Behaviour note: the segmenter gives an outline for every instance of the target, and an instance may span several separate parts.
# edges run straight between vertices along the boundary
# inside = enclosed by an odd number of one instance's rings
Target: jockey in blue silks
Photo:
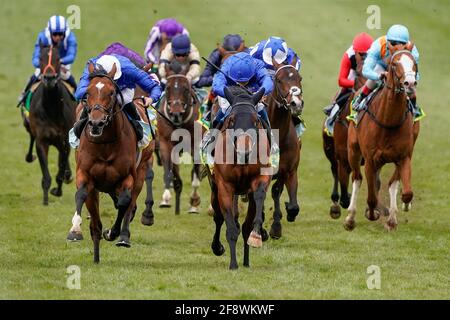
[[[75,60],[77,52],[77,41],[75,35],[67,26],[66,19],[62,16],[53,16],[47,21],[47,26],[44,30],[40,32],[37,38],[31,64],[36,68],[35,72],[30,79],[19,99],[22,100],[23,96],[27,92],[40,76],[40,54],[41,46],[57,45],[61,42],[59,53],[61,66],[60,77],[67,82],[76,90],[77,85],[70,71],[72,65]]]
[[[352,103],[352,109],[357,110],[361,102],[374,90],[378,83],[380,81],[386,78],[387,74],[387,66],[391,56],[391,53],[389,49],[388,42],[391,46],[395,46],[399,44],[407,44],[410,40],[408,29],[402,25],[392,25],[389,29],[386,35],[375,40],[372,44],[367,54],[362,71],[363,75],[367,80],[360,93],[354,100]],[[411,52],[417,65],[419,62],[419,53],[415,45]],[[416,96],[415,95],[408,97],[416,110],[416,102]],[[420,79],[418,71],[416,74],[416,80]]]
[[[300,73],[301,64],[301,60],[298,54],[293,49],[288,47],[284,39],[278,37],[272,36],[265,40],[261,41],[252,47],[250,49],[250,55],[255,58],[258,59],[264,63],[265,67],[273,79],[276,71],[273,65],[273,60],[279,64],[292,64]],[[305,126],[300,116],[294,116],[292,117],[298,138],[302,135],[305,130]]]
[[[221,67],[221,71],[216,73],[213,80],[212,89],[213,93],[217,96],[219,96],[219,104],[220,108],[213,122],[213,127],[215,128],[222,123],[229,110],[230,106],[229,102],[225,99],[224,88],[227,86],[236,86],[238,83],[247,88],[250,92],[255,93],[261,89],[264,89],[264,96],[266,96],[272,92],[273,88],[273,81],[262,62],[245,52],[241,52],[227,58]],[[270,127],[270,124],[264,104],[259,103],[257,107],[257,111],[260,118]]]
[[[150,97],[145,97],[144,105],[148,106],[159,99],[161,94],[161,88],[159,84],[151,75],[140,69],[131,61],[127,58],[123,56],[115,54],[98,56],[89,60],[85,68],[77,90],[74,96],[79,100],[83,99],[86,93],[87,88],[90,82],[89,75],[89,64],[93,63],[96,70],[107,74],[112,71],[114,64],[117,68],[113,78],[122,94],[118,96],[119,101],[134,127],[138,136],[138,141],[147,138],[143,133],[142,122],[139,114],[133,102],[135,88],[138,84]],[[88,116],[86,108],[84,108],[79,121],[74,125],[73,134],[79,139],[82,131],[87,122]],[[139,145],[144,144],[143,141],[139,141]],[[76,146],[75,142],[72,146]],[[71,138],[74,139],[73,135]]]

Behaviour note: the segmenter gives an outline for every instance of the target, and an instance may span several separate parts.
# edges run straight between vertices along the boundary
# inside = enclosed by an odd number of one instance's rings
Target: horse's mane
[[[169,65],[169,69],[176,74],[181,74],[182,72],[182,64],[176,60],[172,60],[170,64]]]
[[[242,100],[248,100],[252,98],[252,95],[246,91],[246,90],[239,86],[230,86],[228,88],[232,94],[234,96]]]

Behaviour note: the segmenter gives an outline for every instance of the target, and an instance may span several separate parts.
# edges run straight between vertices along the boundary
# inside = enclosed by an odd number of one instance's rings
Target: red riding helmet
[[[356,52],[362,52],[364,53],[368,51],[373,41],[373,38],[368,34],[363,32],[355,36],[353,40],[353,50]]]

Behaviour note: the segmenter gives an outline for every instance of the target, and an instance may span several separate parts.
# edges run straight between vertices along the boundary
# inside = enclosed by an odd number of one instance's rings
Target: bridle
[[[53,45],[50,45],[49,49],[47,65],[44,68],[42,72],[42,75],[45,75],[48,69],[51,69],[57,78],[59,76],[55,68],[52,64],[53,52]]]
[[[284,65],[277,69],[274,75],[274,82],[275,96],[273,97],[274,101],[277,106],[278,107],[282,107],[287,110],[289,110],[288,102],[286,98],[287,98],[290,93],[291,92],[287,92],[284,96],[282,93],[278,85],[277,79],[277,75],[282,69],[293,68],[297,73],[297,69],[293,66],[288,64],[289,65]],[[300,88],[299,87],[300,91],[297,95],[301,95],[302,93],[302,89]],[[281,99],[279,101],[277,97]]]
[[[401,82],[401,78],[397,76],[396,67],[397,69],[397,62],[394,62],[394,57],[400,54],[406,53],[411,56],[412,59],[414,63],[414,65],[417,71],[417,64],[414,58],[409,50],[400,50],[398,51],[397,51],[392,55],[389,64],[389,68],[391,72],[392,70],[394,82],[394,88],[390,87],[386,84],[385,85],[388,89],[392,90],[393,88],[395,91],[395,93],[404,93],[406,89],[402,86]],[[405,72],[405,76],[407,75]]]
[[[189,86],[189,81],[185,75],[179,74],[174,74],[167,77],[167,81],[174,78],[178,78],[185,79],[188,84],[188,91],[189,89],[188,97],[188,101],[184,101],[180,99],[169,100],[168,94],[167,94],[169,87],[167,84],[166,89],[166,97],[165,101],[166,101],[165,105],[170,109],[171,105],[178,104],[182,105],[183,111],[182,115],[184,115],[188,108],[190,107],[188,115],[179,125],[176,125],[171,118],[167,113],[168,111],[166,107],[163,107],[164,116],[165,120],[170,120],[170,124],[176,127],[180,126],[190,121],[193,115],[194,110],[193,106],[197,100],[190,85]]]

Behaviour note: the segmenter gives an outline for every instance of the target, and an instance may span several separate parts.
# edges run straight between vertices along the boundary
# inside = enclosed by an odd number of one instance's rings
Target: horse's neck
[[[390,126],[395,126],[401,124],[405,116],[407,109],[407,103],[406,94],[403,92],[396,92],[396,87],[392,76],[391,74],[380,94],[380,103],[376,105],[378,106],[376,111],[377,117],[381,123]]]
[[[277,98],[275,93],[271,93],[273,94],[270,96],[269,107],[269,115],[271,123],[271,126],[274,128],[280,129],[280,130],[289,128],[290,122],[292,117],[290,111],[284,107],[278,106],[278,102],[276,102],[281,100],[278,96]]]

